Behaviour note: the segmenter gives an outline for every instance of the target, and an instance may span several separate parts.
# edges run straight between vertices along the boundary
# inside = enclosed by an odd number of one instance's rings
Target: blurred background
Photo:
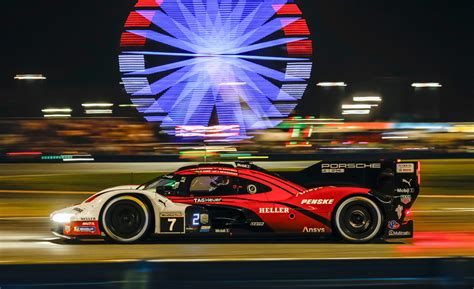
[[[2,34],[0,80],[0,264],[77,263],[93,272],[103,272],[89,264],[133,262],[130,268],[107,267],[126,289],[138,284],[155,288],[158,262],[223,261],[239,261],[272,260],[269,279],[276,278],[272,268],[285,272],[290,268],[308,268],[300,263],[287,265],[280,260],[342,260],[328,265],[334,275],[342,265],[351,273],[355,267],[365,268],[362,259],[390,259],[389,264],[379,265],[401,278],[375,279],[357,269],[349,281],[338,281],[339,275],[320,284],[344,287],[349,284],[402,285],[428,284],[426,288],[472,288],[472,263],[446,261],[406,262],[401,260],[474,256],[474,119],[473,2],[460,0],[451,3],[436,0],[400,1],[296,0],[274,5],[271,18],[282,28],[271,35],[260,35],[259,41],[277,41],[278,45],[244,53],[245,61],[227,51],[240,51],[226,46],[228,31],[220,33],[216,44],[197,56],[203,63],[186,62],[193,54],[144,31],[149,29],[168,35],[183,35],[170,28],[171,21],[154,15],[156,9],[172,9],[171,0],[121,0],[81,1],[65,4],[64,0],[2,2]],[[422,170],[421,194],[414,207],[415,237],[411,240],[355,245],[332,241],[322,243],[314,239],[290,240],[245,240],[163,241],[137,245],[132,249],[100,243],[69,245],[50,237],[48,215],[52,211],[81,201],[96,191],[116,185],[141,183],[190,163],[252,161],[272,171],[298,171],[320,160],[374,160],[391,158],[421,160]],[[0,287],[13,288],[48,288],[38,277],[27,286],[18,285],[16,266],[0,273]],[[197,72],[195,78],[182,82],[180,72]],[[402,269],[414,273],[400,273],[392,265],[399,261]],[[23,267],[27,275],[40,267]],[[44,267],[45,276],[59,268]],[[315,272],[309,272],[304,280],[312,280]],[[288,288],[305,283],[288,282]],[[9,271],[14,281],[6,282]],[[95,285],[110,288],[98,281]],[[96,280],[91,274],[86,281]]]

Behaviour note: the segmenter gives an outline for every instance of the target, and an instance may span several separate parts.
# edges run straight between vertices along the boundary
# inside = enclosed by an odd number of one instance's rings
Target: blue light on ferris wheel
[[[161,127],[171,135],[177,126],[211,126],[211,121],[219,125],[239,125],[241,135],[245,136],[248,130],[268,129],[275,126],[292,112],[305,91],[312,67],[312,45],[307,24],[299,8],[293,1],[281,0],[139,0],[127,20],[121,42],[120,69],[124,86],[132,101],[148,121],[161,122]]]

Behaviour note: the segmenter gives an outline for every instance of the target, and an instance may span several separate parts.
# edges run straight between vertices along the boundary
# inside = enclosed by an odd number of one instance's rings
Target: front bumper
[[[91,216],[85,214],[84,210],[76,206],[57,211],[52,213],[50,217],[51,230],[54,235],[63,238],[70,239],[88,237],[101,237],[102,233],[100,229],[99,223],[96,217]],[[60,215],[65,215],[69,217],[63,217],[54,218]]]

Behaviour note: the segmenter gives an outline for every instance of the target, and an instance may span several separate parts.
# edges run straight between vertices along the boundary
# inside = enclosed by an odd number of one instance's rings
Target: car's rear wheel
[[[368,242],[374,239],[380,231],[383,217],[380,209],[374,201],[366,197],[360,196],[354,196],[356,197],[351,197],[343,201],[337,208],[334,216],[335,224],[335,229],[340,236],[347,241],[359,243]]]
[[[132,243],[140,240],[146,237],[151,222],[149,209],[145,203],[137,197],[126,195],[111,199],[106,205],[102,213],[102,227],[108,238],[116,242],[125,243]]]

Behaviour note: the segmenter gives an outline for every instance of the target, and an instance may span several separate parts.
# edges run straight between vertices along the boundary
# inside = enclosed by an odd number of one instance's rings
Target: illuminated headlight
[[[60,213],[59,213],[52,216],[52,221],[60,223],[69,223],[72,216],[74,216],[74,214]]]

